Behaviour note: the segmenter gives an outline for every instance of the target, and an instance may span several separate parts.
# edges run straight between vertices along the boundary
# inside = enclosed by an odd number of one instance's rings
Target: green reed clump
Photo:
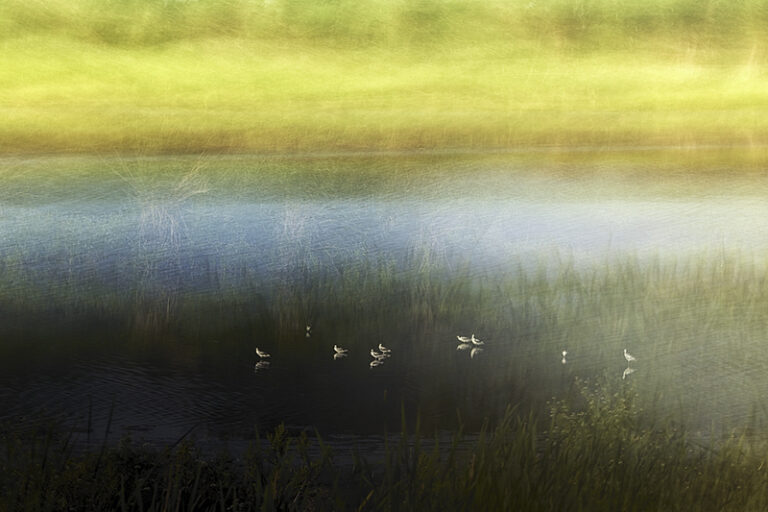
[[[750,443],[742,437],[730,436],[718,443],[705,447],[689,438],[684,430],[672,423],[649,423],[635,403],[633,392],[629,388],[610,392],[610,385],[593,388],[583,385],[579,404],[575,406],[562,402],[553,403],[548,423],[510,409],[493,428],[485,428],[468,452],[451,451],[419,450],[419,443],[401,444],[389,451],[384,476],[377,482],[371,481],[374,491],[370,498],[376,510],[527,510],[760,510],[768,501],[768,467],[762,443]]]

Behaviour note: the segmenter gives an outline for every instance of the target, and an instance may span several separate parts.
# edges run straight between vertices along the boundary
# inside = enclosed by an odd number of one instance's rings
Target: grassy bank
[[[684,430],[670,423],[650,423],[634,403],[632,391],[582,385],[579,405],[553,403],[548,420],[541,422],[510,410],[469,445],[459,448],[460,433],[450,446],[441,448],[422,436],[403,431],[386,445],[383,459],[368,460],[356,453],[341,453],[316,438],[288,436],[281,427],[264,440],[255,438],[246,455],[205,457],[189,442],[160,451],[128,442],[83,453],[75,453],[66,436],[47,435],[26,437],[3,432],[0,459],[0,510],[432,510],[545,511],[608,510],[727,511],[764,510],[768,503],[768,466],[763,445],[732,434],[705,447],[689,439]]]
[[[299,1],[92,2],[46,3],[6,2],[0,9],[0,65],[4,71],[0,77],[0,149],[1,153],[138,151],[143,152],[237,151],[260,152],[461,148],[489,149],[525,146],[763,144],[768,133],[765,81],[766,6],[753,0],[726,7],[715,1],[658,0],[640,5],[619,0],[519,3],[474,1],[394,3],[377,1],[316,3]]]

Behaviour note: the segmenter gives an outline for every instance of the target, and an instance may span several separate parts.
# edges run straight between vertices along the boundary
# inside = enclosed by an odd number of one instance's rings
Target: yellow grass
[[[534,146],[673,145],[759,145],[768,142],[768,91],[763,38],[743,36],[730,44],[664,34],[640,40],[619,35],[609,39],[570,40],[550,34],[455,38],[444,36],[418,44],[381,40],[363,44],[326,37],[264,37],[219,31],[201,37],[178,37],[156,44],[116,44],[77,35],[77,28],[36,30],[18,28],[0,41],[0,153],[139,151],[146,153],[216,151],[251,152],[510,148]]]

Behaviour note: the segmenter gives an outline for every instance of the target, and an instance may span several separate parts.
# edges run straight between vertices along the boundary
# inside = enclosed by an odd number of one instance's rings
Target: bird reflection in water
[[[270,362],[266,361],[258,361],[254,366],[254,373],[268,369],[270,365]]]

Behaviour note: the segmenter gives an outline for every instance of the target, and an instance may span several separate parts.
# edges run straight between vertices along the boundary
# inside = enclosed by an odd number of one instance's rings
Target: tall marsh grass
[[[0,459],[0,510],[387,510],[440,511],[444,510],[535,511],[606,510],[726,511],[763,510],[768,504],[768,466],[764,444],[732,433],[706,446],[691,440],[684,429],[672,423],[649,420],[637,406],[631,388],[618,389],[608,384],[580,384],[580,401],[575,405],[554,401],[547,419],[539,420],[512,408],[466,443],[460,431],[446,447],[417,430],[411,433],[405,427],[384,447],[383,458],[367,459],[356,450],[342,454],[317,436],[313,442],[305,434],[291,436],[280,426],[264,440],[256,436],[246,454],[206,456],[188,442],[161,450],[125,441],[118,446],[92,452],[74,452],[67,439],[49,434],[24,438],[9,429],[3,431]]]
[[[762,348],[768,300],[765,265],[741,261],[735,256],[670,261],[622,258],[583,268],[568,259],[531,268],[530,263],[491,274],[474,272],[471,267],[445,266],[428,252],[415,252],[402,260],[361,260],[332,266],[300,257],[278,275],[266,276],[242,263],[232,267],[212,260],[169,280],[163,273],[175,264],[164,259],[117,263],[130,271],[119,276],[117,289],[110,284],[123,269],[102,269],[107,280],[91,275],[52,275],[11,259],[0,263],[0,279],[7,284],[0,293],[2,350],[7,360],[15,353],[58,352],[64,347],[80,347],[86,354],[118,351],[137,357],[160,353],[171,365],[206,355],[206,363],[228,368],[234,354],[253,354],[253,343],[266,344],[289,367],[306,368],[302,383],[319,379],[310,370],[317,360],[325,360],[333,343],[341,343],[355,354],[364,354],[380,340],[395,348],[402,373],[419,375],[418,395],[411,402],[428,408],[426,419],[445,418],[445,408],[457,404],[469,415],[466,426],[477,429],[483,416],[497,418],[510,400],[540,414],[554,391],[567,392],[571,378],[604,375],[620,381],[624,367],[621,349],[627,348],[641,360],[635,379],[644,406],[689,426],[692,431],[721,430],[746,426],[758,435],[768,426],[768,414],[759,404],[768,360]],[[482,376],[463,388],[454,385],[456,333],[475,332],[488,340],[489,359]],[[560,365],[560,351],[568,349],[570,364]],[[303,334],[308,323],[316,334],[309,340]],[[283,258],[283,252],[254,257]]]

